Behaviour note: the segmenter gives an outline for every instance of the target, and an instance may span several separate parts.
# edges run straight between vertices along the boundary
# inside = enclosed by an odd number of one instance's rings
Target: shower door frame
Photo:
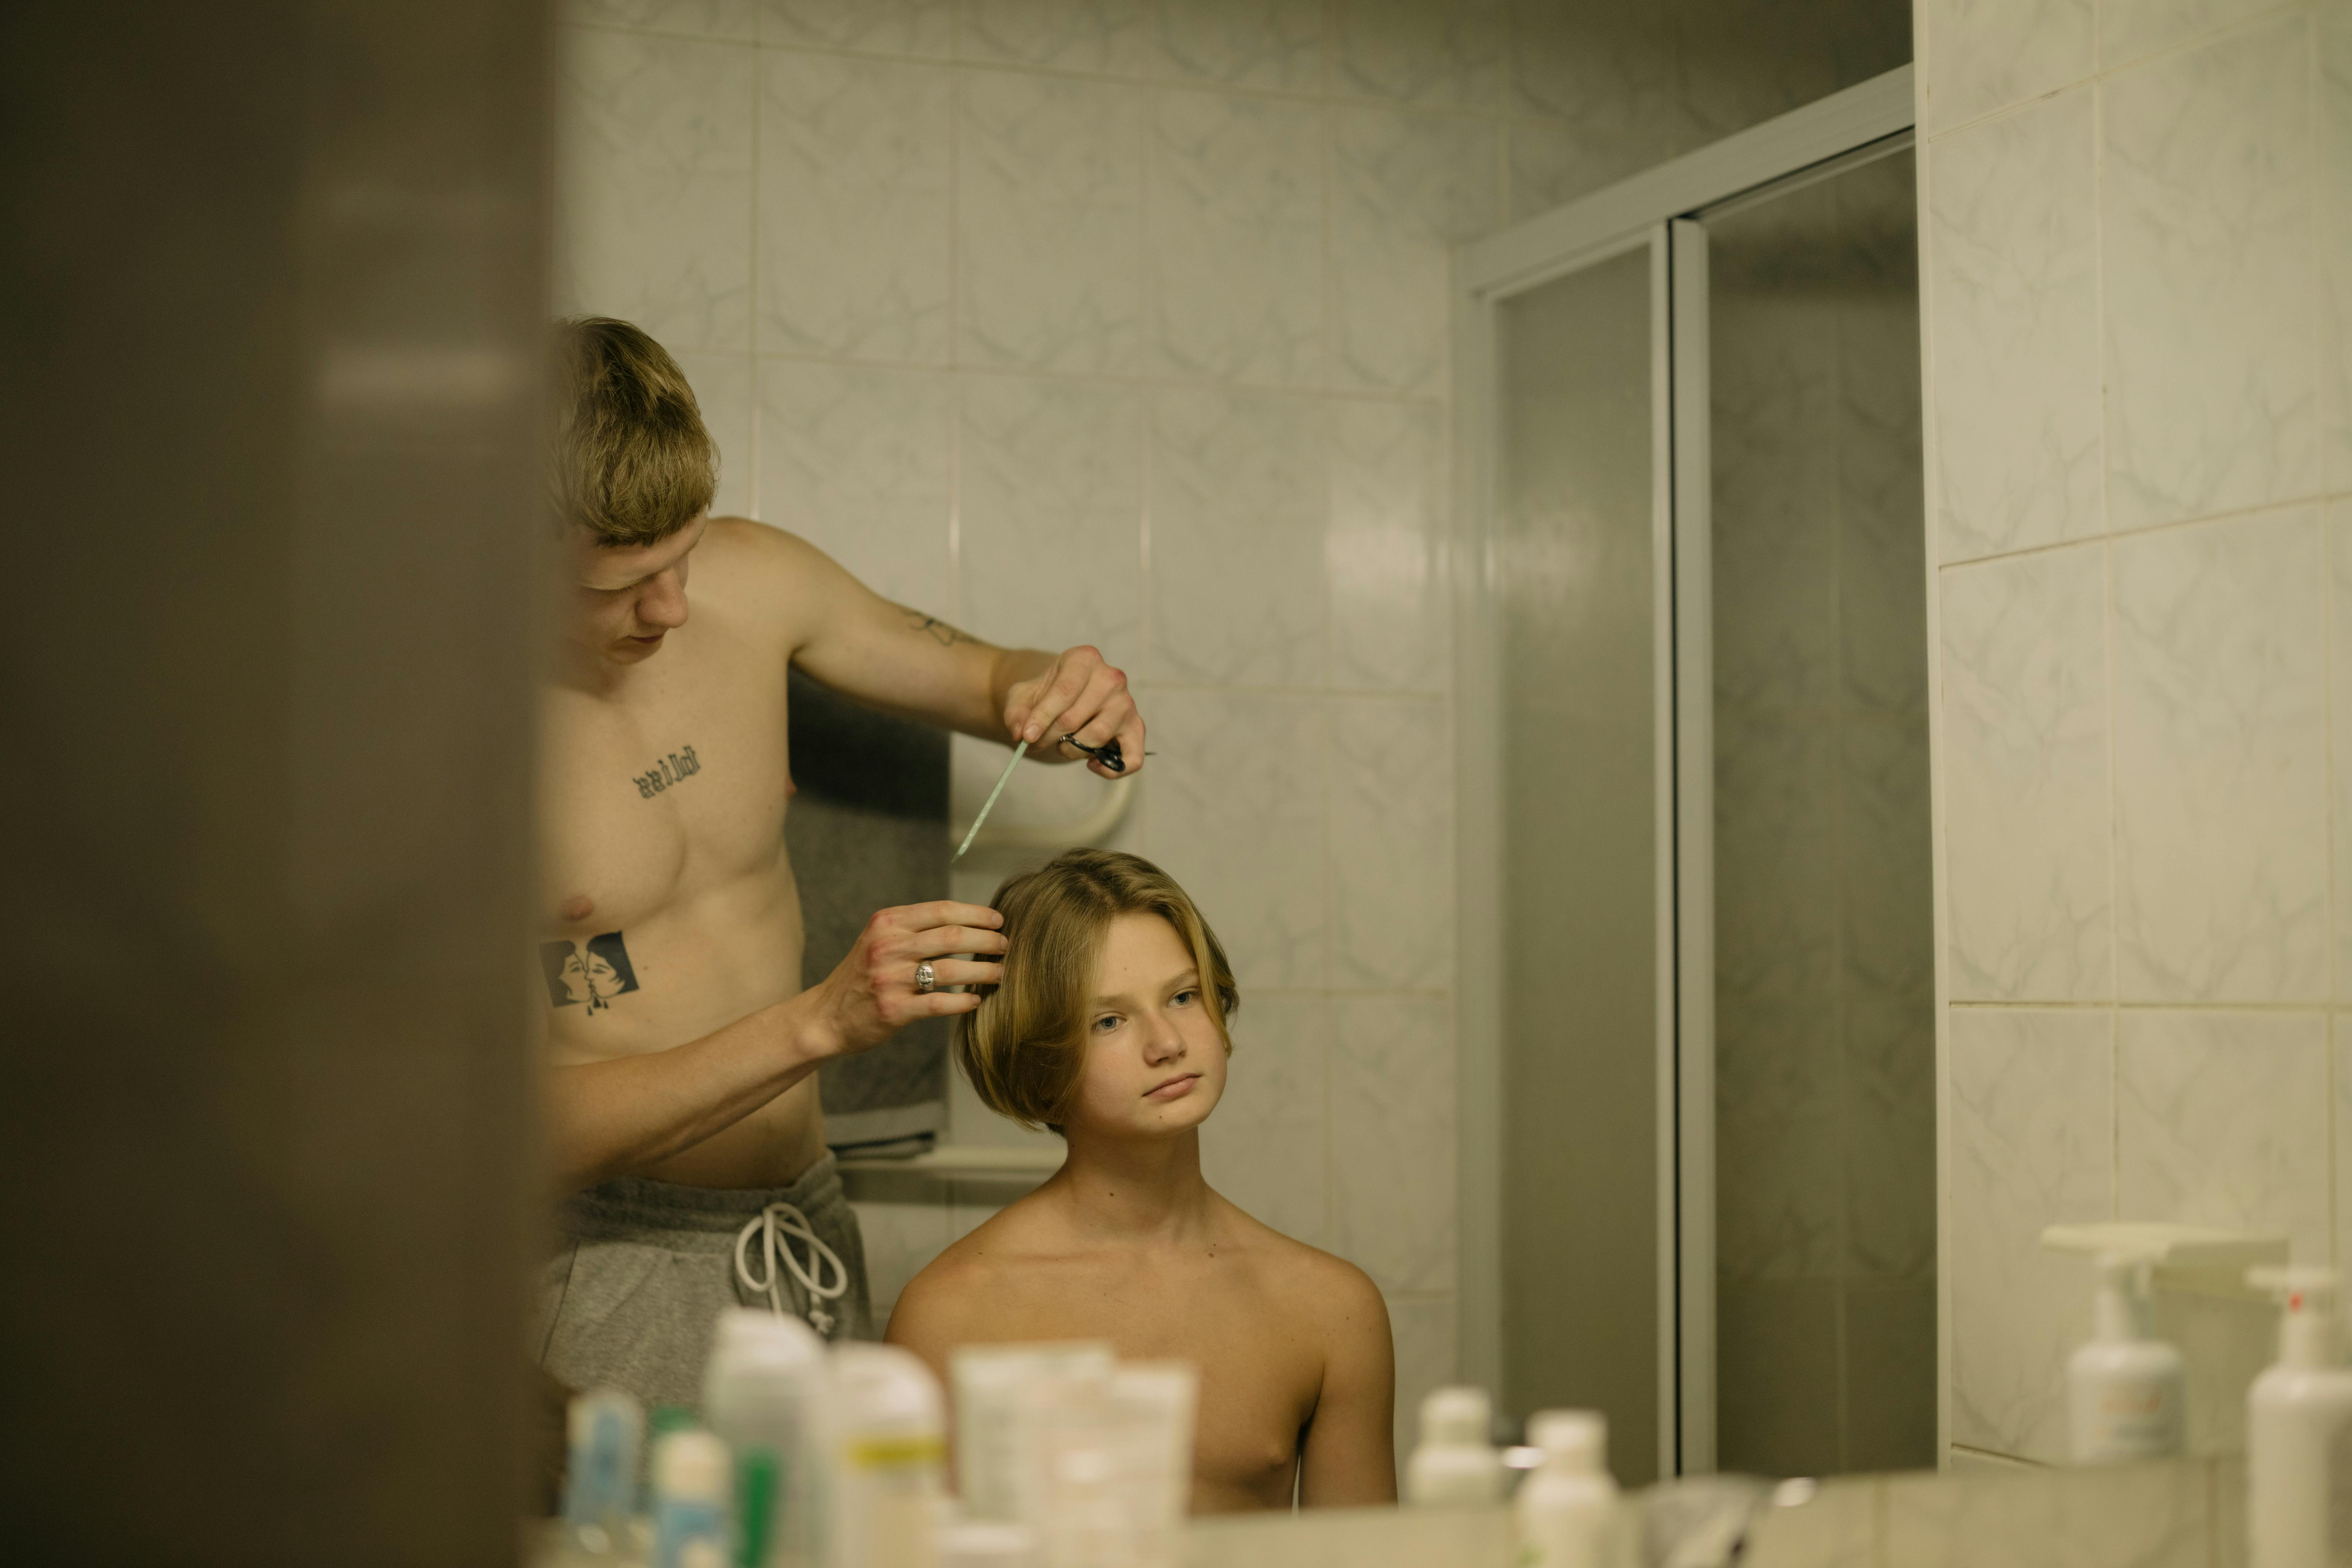
[[[1463,1381],[1498,1389],[1502,1372],[1502,736],[1495,515],[1500,443],[1496,314],[1505,300],[1642,248],[1650,258],[1657,1016],[1657,1241],[1659,1474],[1703,1473],[1716,1468],[1713,763],[1706,217],[1910,146],[1916,119],[1913,68],[1906,65],[1457,249],[1454,260],[1455,435],[1454,560],[1457,833],[1459,1174],[1457,1361]]]

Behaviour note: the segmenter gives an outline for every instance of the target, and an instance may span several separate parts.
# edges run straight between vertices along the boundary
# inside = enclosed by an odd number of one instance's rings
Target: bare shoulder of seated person
[[[1004,980],[960,1026],[956,1053],[982,1099],[1004,1115],[1061,1131],[1069,1151],[1055,1175],[948,1249],[904,1289],[887,1336],[919,1353],[945,1379],[958,1345],[1077,1339],[1107,1340],[1123,1359],[1178,1359],[1200,1372],[1192,1508],[1196,1513],[1289,1506],[1295,1479],[1307,1506],[1346,1506],[1393,1501],[1392,1352],[1385,1307],[1374,1285],[1354,1266],[1276,1233],[1213,1191],[1201,1175],[1199,1131],[1225,1089],[1234,985],[1222,949],[1181,889],[1150,864],[1130,855],[1078,849],[1004,884],[993,903],[1004,917]]]

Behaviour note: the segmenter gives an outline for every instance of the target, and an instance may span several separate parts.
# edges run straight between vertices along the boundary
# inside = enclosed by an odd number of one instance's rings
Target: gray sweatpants
[[[848,1290],[838,1300],[815,1303],[832,1320],[832,1340],[873,1338],[862,1237],[830,1152],[786,1187],[751,1189],[709,1189],[635,1178],[619,1179],[570,1196],[559,1212],[560,1247],[543,1269],[533,1344],[544,1370],[576,1391],[612,1386],[635,1394],[649,1409],[663,1405],[698,1408],[703,1373],[719,1312],[732,1306],[769,1307],[768,1296],[744,1288],[736,1271],[735,1248],[739,1234],[772,1203],[796,1206],[847,1268]],[[785,1310],[808,1320],[810,1297],[789,1268],[778,1265],[776,1285]],[[805,1243],[780,1237],[819,1279],[830,1284],[830,1271],[814,1268]],[[761,1239],[756,1235],[747,1250],[755,1279],[765,1270]]]

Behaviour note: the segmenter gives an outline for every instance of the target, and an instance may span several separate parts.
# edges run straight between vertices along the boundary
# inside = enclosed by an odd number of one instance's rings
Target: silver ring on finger
[[[928,962],[918,962],[914,971],[915,989],[916,994],[928,994],[935,991],[937,981],[933,965]]]

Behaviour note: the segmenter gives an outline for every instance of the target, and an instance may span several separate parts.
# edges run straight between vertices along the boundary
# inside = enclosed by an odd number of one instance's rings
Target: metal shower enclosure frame
[[[1502,732],[1495,541],[1500,424],[1496,313],[1504,300],[1601,262],[1645,250],[1650,268],[1655,902],[1659,1474],[1701,1473],[1716,1468],[1713,763],[1707,219],[1911,146],[1916,116],[1913,67],[1904,66],[1455,250],[1454,271],[1454,466],[1452,551],[1455,644],[1458,1151],[1458,1370],[1464,1381],[1497,1388],[1502,1372],[1503,858]]]

